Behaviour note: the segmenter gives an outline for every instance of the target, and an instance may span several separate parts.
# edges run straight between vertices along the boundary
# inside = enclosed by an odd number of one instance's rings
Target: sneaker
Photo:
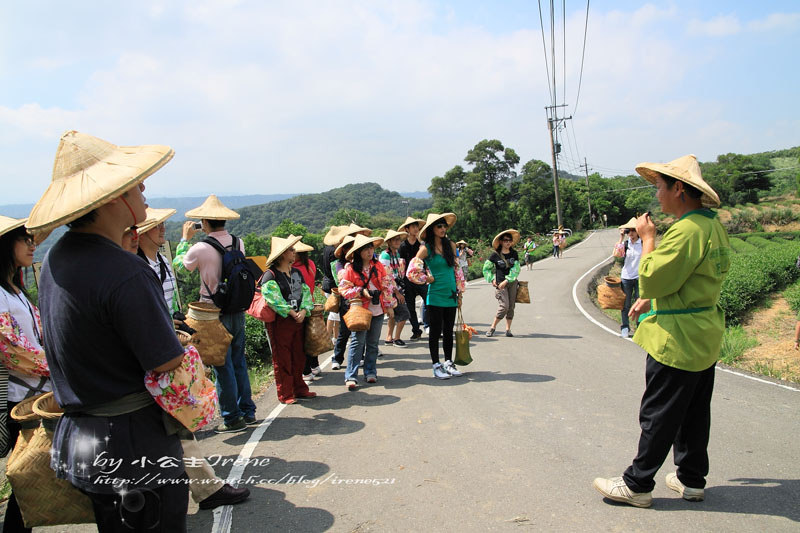
[[[402,348],[406,347],[406,343],[400,339],[398,338],[393,341],[394,346],[400,347]]]
[[[375,383],[377,382],[377,378],[375,375],[371,375],[366,377],[366,382],[369,383]]]
[[[643,508],[650,507],[652,503],[652,493],[638,493],[630,490],[625,483],[622,477],[616,477],[611,479],[599,478],[595,478],[593,485],[603,496],[611,500]]]
[[[356,389],[358,385],[356,381],[354,380],[349,380],[345,383],[347,390],[352,391],[356,390]]]
[[[424,326],[424,334],[427,335],[429,334],[430,329],[427,325],[425,328]]]
[[[384,345],[390,346],[393,345],[393,341],[391,340],[385,340],[384,343]]]
[[[244,419],[245,423],[248,427],[257,426],[263,421],[258,419],[254,416],[245,416]]]
[[[314,381],[314,375],[310,373],[311,374],[305,374],[302,376],[304,381],[307,383],[310,383]]]
[[[506,330],[505,335],[507,337],[513,337],[513,335],[510,330]]]
[[[456,368],[455,363],[454,365],[452,361],[445,361],[444,366],[444,370],[451,376],[459,376],[464,375]]]
[[[676,473],[670,473],[666,475],[666,486],[672,490],[680,494],[682,498],[688,501],[704,501],[704,489],[700,489],[687,487],[678,479]]]
[[[489,329],[486,334],[486,337],[493,337],[495,330],[495,329],[491,328],[493,329]]]
[[[383,357],[384,354],[379,350],[378,351],[377,356],[378,358]],[[362,362],[360,366],[363,366],[363,361],[364,361],[362,358]]]
[[[629,334],[629,328],[625,327],[621,328],[621,337],[625,339],[628,338]]]
[[[332,370],[338,370],[341,368],[341,364],[339,362],[335,361],[333,361],[331,367]]]
[[[365,359],[363,358],[362,358],[359,363],[359,367],[363,367],[365,363]],[[378,354],[378,357],[380,357],[380,351]]]
[[[451,375],[445,370],[441,363],[437,363],[433,365],[433,374],[436,379],[450,379]]]
[[[225,433],[242,431],[248,428],[245,422],[244,418],[240,417],[229,423],[223,423],[219,425],[214,429],[215,433]]]
[[[319,366],[312,368],[311,371],[314,376],[319,376],[321,373],[321,367]]]
[[[410,340],[418,340],[421,338],[422,334],[421,330],[417,332],[413,332],[411,338],[410,336]]]

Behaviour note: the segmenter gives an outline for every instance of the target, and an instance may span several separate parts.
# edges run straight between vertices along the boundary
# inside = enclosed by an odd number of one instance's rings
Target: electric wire
[[[541,0],[538,0],[539,7],[539,11],[540,23],[543,47],[544,61],[546,70],[546,74],[547,86],[550,97],[551,102],[555,103],[555,100],[551,89],[550,80],[547,51],[546,50],[546,45],[542,14],[541,5]]]
[[[587,7],[586,12],[584,33],[583,46],[579,79],[577,94],[575,103],[572,114],[575,115],[577,110],[577,107],[580,95],[585,55],[587,35],[588,24],[589,6],[590,0],[587,0]]]

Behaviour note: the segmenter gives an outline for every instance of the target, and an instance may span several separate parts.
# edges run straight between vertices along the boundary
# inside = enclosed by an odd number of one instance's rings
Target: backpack
[[[223,314],[237,313],[247,310],[252,302],[258,277],[252,270],[240,249],[238,238],[232,235],[232,245],[227,248],[223,247],[219,241],[212,237],[207,237],[201,241],[210,245],[221,254],[222,270],[216,293],[211,295],[207,285],[203,283],[214,304],[221,309]]]

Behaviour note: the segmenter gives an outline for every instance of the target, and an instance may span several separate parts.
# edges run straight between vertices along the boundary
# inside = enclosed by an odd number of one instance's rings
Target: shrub
[[[245,352],[248,368],[257,365],[271,364],[271,351],[265,330],[264,323],[246,314],[245,315]]]
[[[747,239],[747,243],[748,243],[758,248],[764,248],[774,246],[778,246],[778,243],[773,242],[770,240],[758,236],[754,236]]]
[[[748,253],[756,250],[757,248],[754,246],[741,239],[733,237],[729,239],[730,244],[732,249],[737,253]]]
[[[786,289],[783,293],[784,298],[786,299],[789,304],[791,309],[796,313],[800,313],[800,282],[796,282]]]
[[[732,255],[730,270],[722,286],[720,303],[726,314],[726,319],[729,325],[738,324],[748,309],[761,300],[770,292],[785,286],[799,277],[800,271],[794,266],[800,250],[800,243],[788,242],[779,246],[772,246],[754,253]]]
[[[723,363],[731,365],[737,361],[744,353],[748,349],[757,346],[758,342],[755,338],[748,337],[746,333],[740,325],[727,327],[723,335],[720,353],[720,359]]]

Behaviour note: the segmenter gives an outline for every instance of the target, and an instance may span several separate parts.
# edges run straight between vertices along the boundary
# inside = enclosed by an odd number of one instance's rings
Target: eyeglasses
[[[293,248],[289,248],[287,251],[295,253],[294,252],[296,251],[295,248],[291,247]]]
[[[449,226],[445,223],[438,223],[434,225],[434,228],[442,228],[447,229],[448,227]]]
[[[26,246],[31,247],[35,247],[36,245],[34,238],[30,236],[26,236],[24,237],[20,237],[20,241],[24,242]]]
[[[138,228],[136,226],[132,226],[130,229],[130,234],[131,238],[135,240],[139,238]]]
[[[505,238],[501,239],[501,242],[513,242],[513,239],[510,239]]]

